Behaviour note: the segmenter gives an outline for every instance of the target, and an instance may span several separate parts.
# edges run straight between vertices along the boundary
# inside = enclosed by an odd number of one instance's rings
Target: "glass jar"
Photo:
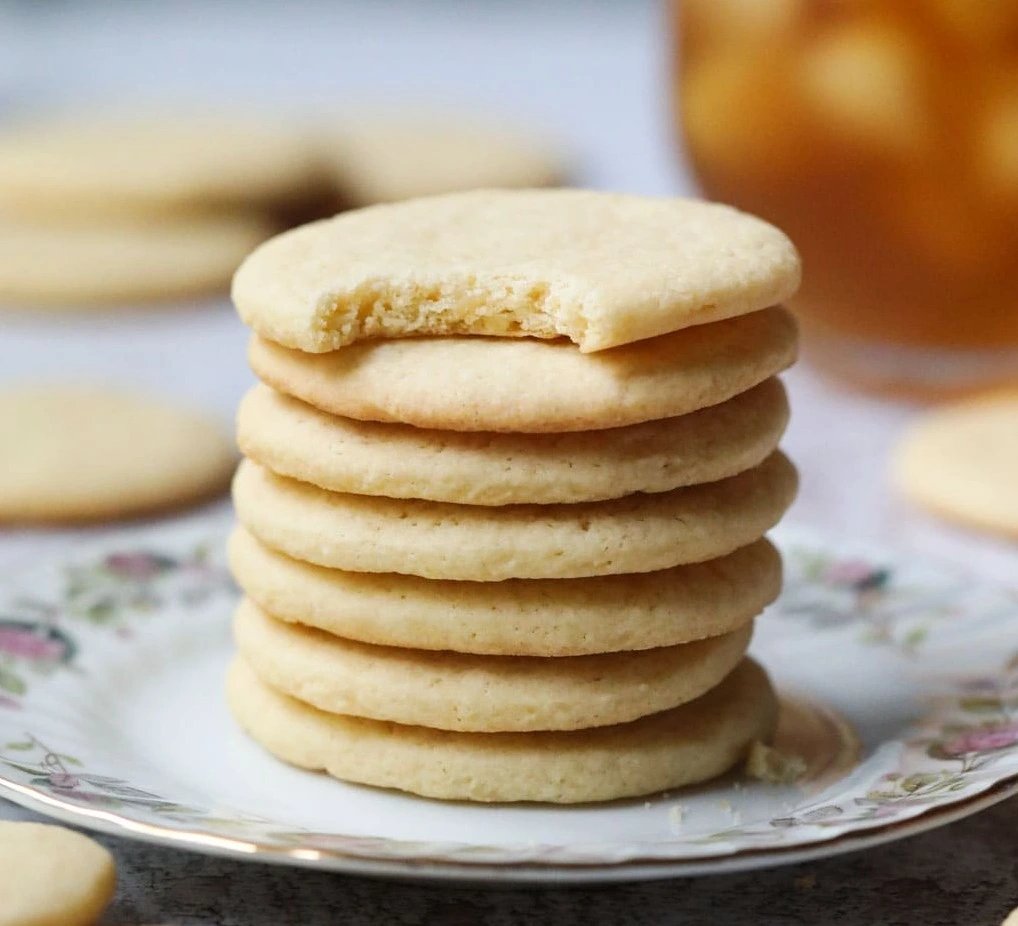
[[[1018,377],[1018,0],[675,0],[673,23],[677,41],[675,98],[686,154],[704,194],[762,216],[785,230],[801,249],[805,271],[802,290],[792,305],[802,320],[807,351],[819,365],[870,387],[926,393],[954,392]]]

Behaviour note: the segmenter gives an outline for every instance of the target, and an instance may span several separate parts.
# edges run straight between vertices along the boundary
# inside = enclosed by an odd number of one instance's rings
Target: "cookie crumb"
[[[775,784],[792,784],[807,770],[806,763],[800,757],[787,755],[757,740],[752,743],[745,764],[745,772],[751,777],[760,781]]]
[[[672,806],[669,812],[669,822],[674,829],[679,829],[683,823],[686,811],[685,805],[677,804]]]

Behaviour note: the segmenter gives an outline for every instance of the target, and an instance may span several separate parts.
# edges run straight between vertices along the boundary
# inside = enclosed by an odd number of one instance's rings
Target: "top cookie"
[[[787,299],[798,288],[800,267],[797,251],[785,235],[771,225],[729,207],[693,200],[648,198],[588,191],[560,190],[482,190],[420,199],[350,212],[279,235],[252,253],[234,276],[233,297],[242,318],[262,336],[283,345],[315,353],[331,351],[364,338],[462,334],[552,338],[565,335],[587,353],[762,309]]]
[[[0,209],[9,214],[32,216],[128,215],[198,211],[227,207],[279,207],[306,196],[318,179],[317,155],[308,140],[282,126],[236,118],[121,115],[98,116],[89,121],[66,118],[22,124],[0,134]]]

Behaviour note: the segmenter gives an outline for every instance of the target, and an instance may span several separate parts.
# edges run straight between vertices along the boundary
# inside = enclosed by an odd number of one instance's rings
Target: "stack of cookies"
[[[465,193],[362,209],[286,233],[259,247],[234,278],[234,300],[255,333],[249,359],[261,382],[246,396],[239,412],[239,443],[246,457],[233,484],[239,526],[231,542],[231,566],[245,595],[234,624],[239,655],[229,675],[229,701],[239,723],[262,745],[287,762],[348,780],[448,799],[571,803],[648,794],[708,779],[729,769],[775,729],[776,699],[764,672],[745,656],[755,617],[780,591],[781,559],[765,537],[796,493],[796,471],[777,448],[789,411],[777,374],[794,361],[797,329],[781,304],[799,284],[799,260],[788,238],[766,223],[718,205],[561,190]]]

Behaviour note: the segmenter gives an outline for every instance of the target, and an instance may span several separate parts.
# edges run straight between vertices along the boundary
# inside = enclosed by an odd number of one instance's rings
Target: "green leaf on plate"
[[[0,689],[16,695],[23,695],[26,691],[26,685],[19,677],[11,673],[0,670]]]
[[[929,632],[927,627],[921,626],[917,626],[908,631],[903,639],[906,646],[914,647],[924,642],[927,637]]]
[[[960,708],[966,712],[981,713],[989,712],[996,713],[1001,712],[1004,706],[999,697],[972,697],[963,699],[959,703]]]

